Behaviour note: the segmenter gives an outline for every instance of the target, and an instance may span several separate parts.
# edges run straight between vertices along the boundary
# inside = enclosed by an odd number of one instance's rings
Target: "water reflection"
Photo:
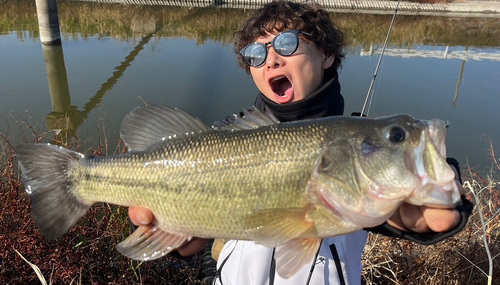
[[[65,142],[68,137],[72,137],[80,124],[76,122],[81,121],[77,118],[78,112],[76,106],[71,106],[71,101],[66,69],[65,65],[62,45],[58,44],[59,45],[41,45],[45,62],[49,87],[52,106],[52,112],[47,115],[46,124],[48,130],[57,130],[62,131]]]
[[[48,130],[55,131],[61,134],[63,142],[74,136],[76,131],[87,118],[89,114],[102,100],[109,90],[111,90],[120,77],[122,77],[127,68],[153,36],[152,32],[141,39],[140,41],[117,67],[110,78],[105,82],[92,98],[91,97],[80,112],[76,106],[71,105],[71,101],[64,58],[62,45],[41,45],[45,61],[52,105],[52,112],[47,115],[47,126]]]
[[[102,108],[106,118],[106,126],[110,140],[117,139],[120,122],[126,113],[141,103],[138,96],[148,103],[160,103],[181,108],[198,117],[208,124],[253,103],[257,91],[250,78],[236,64],[231,44],[232,34],[251,11],[224,9],[197,9],[181,7],[139,7],[61,2],[60,10],[63,47],[42,47],[47,77],[37,69],[39,63],[43,63],[36,28],[36,19],[25,12],[35,8],[28,2],[22,5],[7,6],[14,17],[7,17],[4,10],[0,8],[0,21],[18,23],[0,26],[0,41],[3,52],[0,56],[0,80],[6,80],[0,86],[0,94],[7,94],[0,107],[1,117],[11,110],[34,112],[36,118],[43,117],[49,130],[56,130],[69,139],[85,131],[92,139]],[[498,128],[494,123],[497,114],[500,64],[494,57],[499,56],[500,38],[491,36],[500,32],[498,20],[472,19],[461,20],[435,17],[398,17],[391,38],[389,52],[385,54],[376,90],[373,109],[370,115],[376,116],[397,113],[408,113],[420,118],[428,119],[436,117],[452,121],[449,136],[449,153],[463,163],[468,159],[474,160],[474,165],[489,165],[484,146],[479,139],[482,134],[491,134],[495,146],[500,143]],[[347,59],[340,74],[347,114],[361,109],[378,58],[377,49],[383,42],[391,17],[382,15],[358,15],[332,14],[338,25],[343,27],[349,43]]]
[[[460,85],[462,81],[463,73],[465,66],[465,60],[462,60],[461,68],[460,71],[458,81],[457,80],[455,95],[453,99],[453,106],[456,107],[457,99],[458,99],[459,89]]]
[[[77,41],[78,37],[85,39],[93,35],[108,36],[125,40],[135,37],[138,31],[147,31],[154,27],[158,27],[156,35],[161,37],[176,36],[194,39],[200,44],[208,40],[228,44],[232,43],[232,35],[239,25],[252,14],[253,10],[243,9],[201,8],[166,6],[142,6],[61,1],[58,4],[61,31],[67,41],[70,37]],[[391,44],[395,47],[406,48],[416,45],[472,46],[480,48],[500,47],[500,27],[498,18],[461,18],[412,16],[398,15],[391,36]],[[333,20],[346,32],[349,45],[355,47],[359,45],[367,47],[373,44],[383,44],[392,15],[379,15],[331,13]],[[0,34],[16,31],[23,41],[26,35],[34,39],[39,39],[35,3],[27,0],[3,0],[0,16]]]

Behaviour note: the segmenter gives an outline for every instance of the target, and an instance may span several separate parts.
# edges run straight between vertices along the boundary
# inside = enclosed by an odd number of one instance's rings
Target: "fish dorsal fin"
[[[126,115],[121,125],[120,134],[124,142],[131,151],[140,150],[145,150],[148,146],[166,139],[183,137],[183,136],[211,131],[214,131],[198,119],[193,117],[180,109],[159,105],[148,105],[150,106],[137,107]]]
[[[214,122],[212,128],[217,131],[224,130],[243,130],[252,129],[264,126],[275,125],[281,122],[267,109],[263,112],[254,106],[245,109],[239,114],[233,114],[234,119],[229,117],[229,119]]]

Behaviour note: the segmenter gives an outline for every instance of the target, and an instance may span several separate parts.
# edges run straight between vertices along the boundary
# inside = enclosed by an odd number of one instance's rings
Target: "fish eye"
[[[318,168],[320,169],[317,169],[321,172],[328,172],[332,165],[332,164],[331,160],[324,156],[321,159],[321,161]]]
[[[405,138],[406,134],[404,129],[398,126],[394,126],[396,127],[392,127],[386,135],[386,137],[389,141],[397,143],[402,142],[406,139]]]

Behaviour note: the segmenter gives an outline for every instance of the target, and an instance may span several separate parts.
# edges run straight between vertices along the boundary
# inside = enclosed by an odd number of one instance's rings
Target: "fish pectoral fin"
[[[142,261],[158,259],[164,256],[177,248],[190,238],[189,236],[176,235],[161,231],[156,225],[150,225],[146,226],[141,226],[125,240],[117,245],[116,248],[118,252],[125,256],[135,260],[142,260]]]
[[[257,243],[269,246],[276,246],[284,244],[290,240],[296,238],[304,232],[314,230],[314,224],[306,218],[311,210],[308,208],[293,208],[289,209],[273,209],[258,211],[249,215],[246,220],[247,226],[247,231],[251,239]]]
[[[311,263],[319,248],[321,243],[321,239],[294,239],[283,245],[276,248],[275,255],[274,257],[276,262],[276,269],[279,275],[284,278],[288,278],[294,275],[305,265]]]

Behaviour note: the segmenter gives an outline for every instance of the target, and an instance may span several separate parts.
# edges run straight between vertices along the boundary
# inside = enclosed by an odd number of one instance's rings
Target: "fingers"
[[[448,209],[432,208],[421,206],[422,210],[423,216],[428,226],[432,231],[437,232],[444,232],[448,231],[452,229],[458,225],[460,221],[460,216],[459,212],[455,209]]]
[[[398,229],[406,231],[411,231],[420,233],[429,232],[445,232],[450,230],[457,226],[460,221],[460,215],[456,209],[451,209],[433,208],[425,206],[417,206],[405,203],[403,203],[388,222],[392,226]]]
[[[431,230],[425,219],[425,218],[421,210],[422,207],[417,206],[405,203],[403,203],[399,209],[400,214],[402,223],[408,230],[420,233],[427,232]]]
[[[185,257],[193,255],[196,253],[202,251],[205,246],[209,240],[208,239],[198,238],[195,237],[177,249],[180,255]]]
[[[152,212],[144,208],[136,207],[129,207],[129,216],[133,224],[137,226],[148,225],[154,222],[154,216]],[[186,241],[182,246],[177,249],[180,255],[185,256],[190,256],[200,251],[204,248],[208,241],[208,239],[197,238],[195,237],[190,240],[191,241]]]
[[[148,210],[143,208],[135,207],[130,207],[129,210],[129,216],[133,224],[137,226],[143,225],[147,225],[153,223],[154,219],[154,215]]]

